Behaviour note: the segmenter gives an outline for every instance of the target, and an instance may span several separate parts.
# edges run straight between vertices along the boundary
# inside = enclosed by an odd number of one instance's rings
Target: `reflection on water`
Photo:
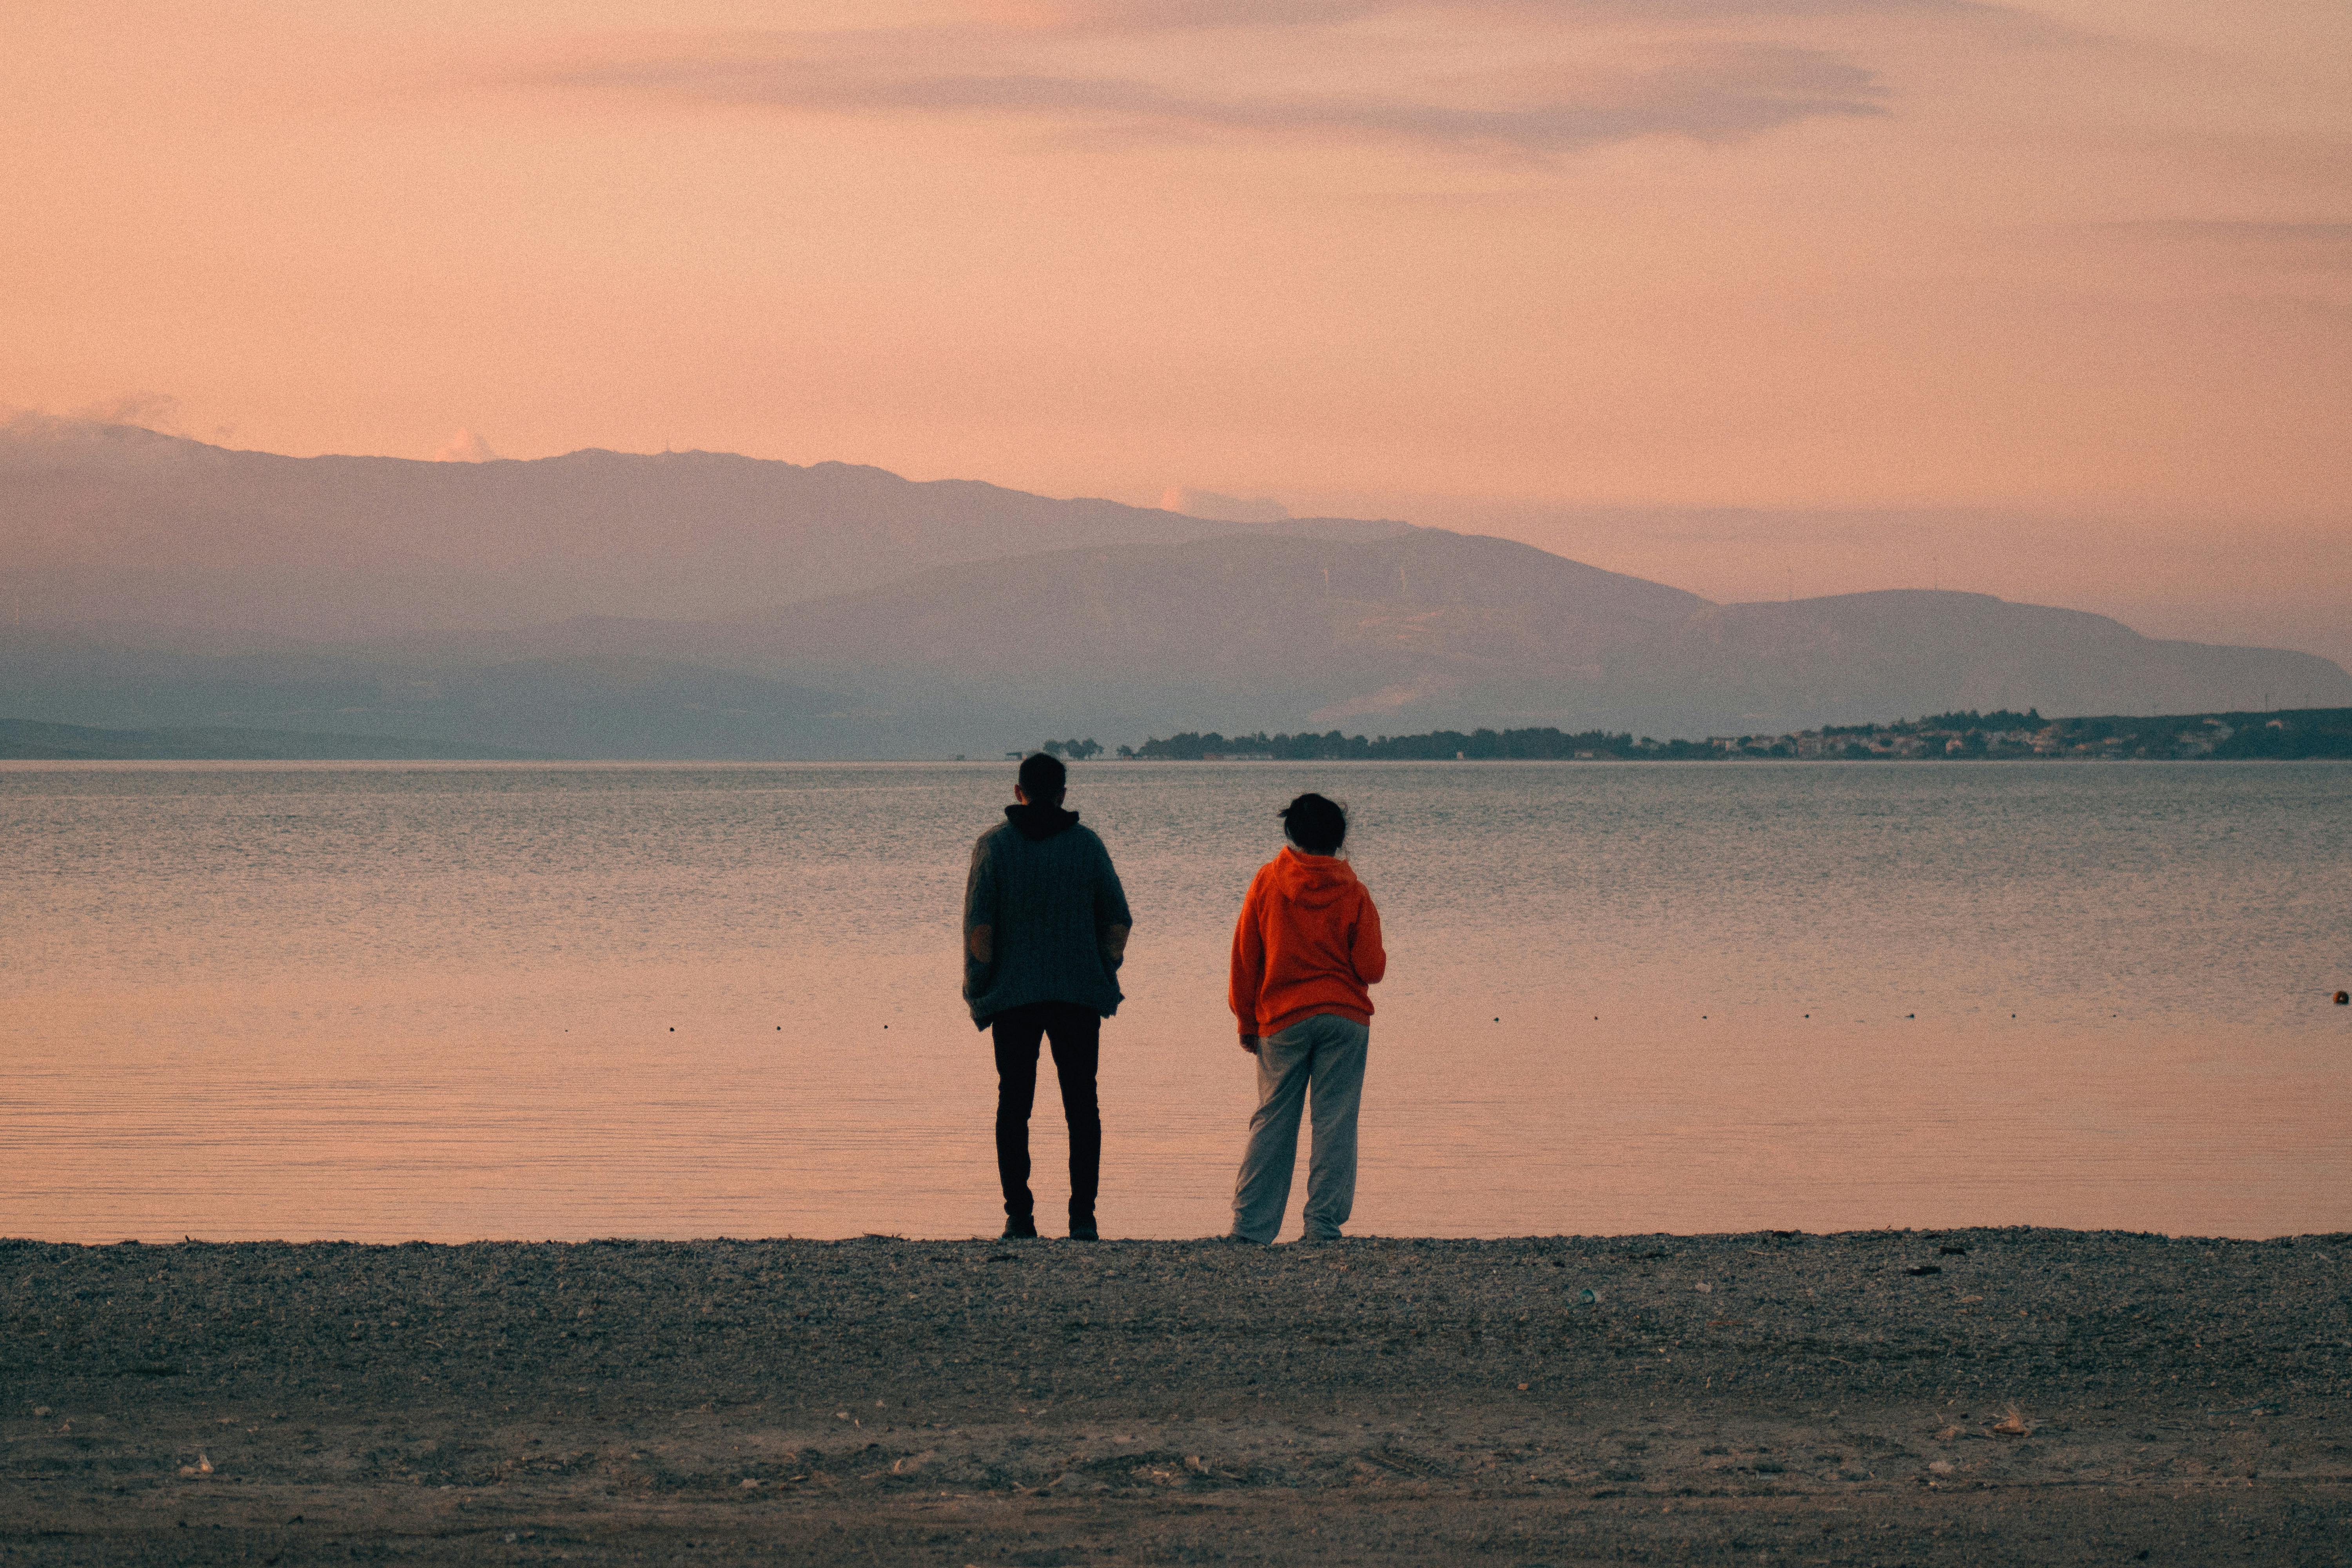
[[[1076,770],[1071,802],[1110,844],[1137,912],[1124,1010],[1105,1030],[1106,1234],[1180,1237],[1221,1231],[1252,1083],[1223,1005],[1224,944],[1247,876],[1276,843],[1276,806],[1313,786],[1354,806],[1353,859],[1382,906],[1392,958],[1375,1022],[1357,1231],[1455,1235],[2032,1223],[2255,1235],[2352,1227],[2352,1012],[2327,1004],[2352,970],[2352,769],[2340,764],[1971,765],[1095,764]],[[956,912],[969,843],[1009,795],[1008,766],[11,765],[0,772],[0,1233],[60,1239],[993,1234],[991,1058],[958,1005]],[[1049,1089],[1037,1116],[1040,1214],[1058,1212],[1059,1111]]]

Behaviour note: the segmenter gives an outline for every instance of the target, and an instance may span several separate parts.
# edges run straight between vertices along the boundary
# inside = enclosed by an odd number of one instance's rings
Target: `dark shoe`
[[[1099,1239],[1098,1228],[1092,1219],[1084,1220],[1073,1219],[1069,1224],[1068,1236],[1071,1240],[1095,1241]]]
[[[1000,1239],[1035,1239],[1038,1235],[1034,1219],[1024,1218],[1020,1219],[1008,1219]]]

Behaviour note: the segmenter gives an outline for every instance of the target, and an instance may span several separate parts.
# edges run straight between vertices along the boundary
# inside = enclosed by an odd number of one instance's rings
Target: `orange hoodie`
[[[1377,909],[1348,863],[1336,858],[1309,855],[1287,847],[1257,872],[1244,899],[1233,945],[1229,1002],[1244,1036],[1269,1036],[1315,1015],[1328,1013],[1368,1025],[1373,1010],[1367,987],[1383,978],[1386,962]]]

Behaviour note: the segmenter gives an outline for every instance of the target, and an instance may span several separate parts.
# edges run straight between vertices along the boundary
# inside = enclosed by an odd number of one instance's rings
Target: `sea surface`
[[[2352,765],[2338,763],[1095,764],[1076,769],[1070,802],[1110,846],[1137,915],[1122,1010],[1104,1029],[1105,1234],[1179,1237],[1223,1231],[1254,1082],[1224,1005],[1225,954],[1240,893],[1278,843],[1277,806],[1311,787],[1350,804],[1350,857],[1382,909],[1392,964],[1376,996],[1356,1233],[1472,1236],[2042,1225],[2248,1236],[2352,1229],[2352,1009],[2330,1002],[2352,979]],[[997,1227],[989,1046],[960,1007],[959,904],[971,844],[1010,797],[1010,764],[716,765],[0,763],[0,1234],[59,1240],[992,1235]],[[1059,1216],[1065,1143],[1048,1068],[1034,1121],[1040,1216]]]

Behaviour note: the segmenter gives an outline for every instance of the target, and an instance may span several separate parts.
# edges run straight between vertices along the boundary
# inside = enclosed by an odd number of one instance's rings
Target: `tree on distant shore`
[[[1074,760],[1085,760],[1099,754],[1105,750],[1096,739],[1047,740],[1042,749],[1049,754]]]
[[[1943,731],[1964,732],[1970,731],[1993,731],[2018,730],[2039,730],[2045,722],[2034,708],[2021,713],[2003,709],[1981,713],[1972,709],[1921,717],[1909,726],[1920,730]]]
[[[1151,738],[1131,753],[1140,759],[1191,760],[1235,752],[1262,753],[1285,761],[1416,760],[1551,760],[1613,758],[1644,754],[1630,734],[1598,731],[1572,734],[1549,728],[1517,730],[1443,731],[1423,735],[1370,737],[1330,731],[1225,736],[1217,732],[1182,732],[1166,739]]]
[[[1861,761],[2070,755],[2290,759],[2352,756],[2352,708],[2260,715],[2243,712],[2086,717],[2046,721],[2036,710],[1961,710],[1885,723],[1829,724],[1787,734],[1667,740],[1597,730],[1570,734],[1553,727],[1510,730],[1440,731],[1418,735],[1369,737],[1339,731],[1238,735],[1189,731],[1119,748],[1119,755],[1142,760],[1201,760],[1207,756],[1263,755],[1284,761],[1624,760],[1695,761],[1799,757]],[[2036,738],[2031,752],[2017,742],[2021,733]]]

